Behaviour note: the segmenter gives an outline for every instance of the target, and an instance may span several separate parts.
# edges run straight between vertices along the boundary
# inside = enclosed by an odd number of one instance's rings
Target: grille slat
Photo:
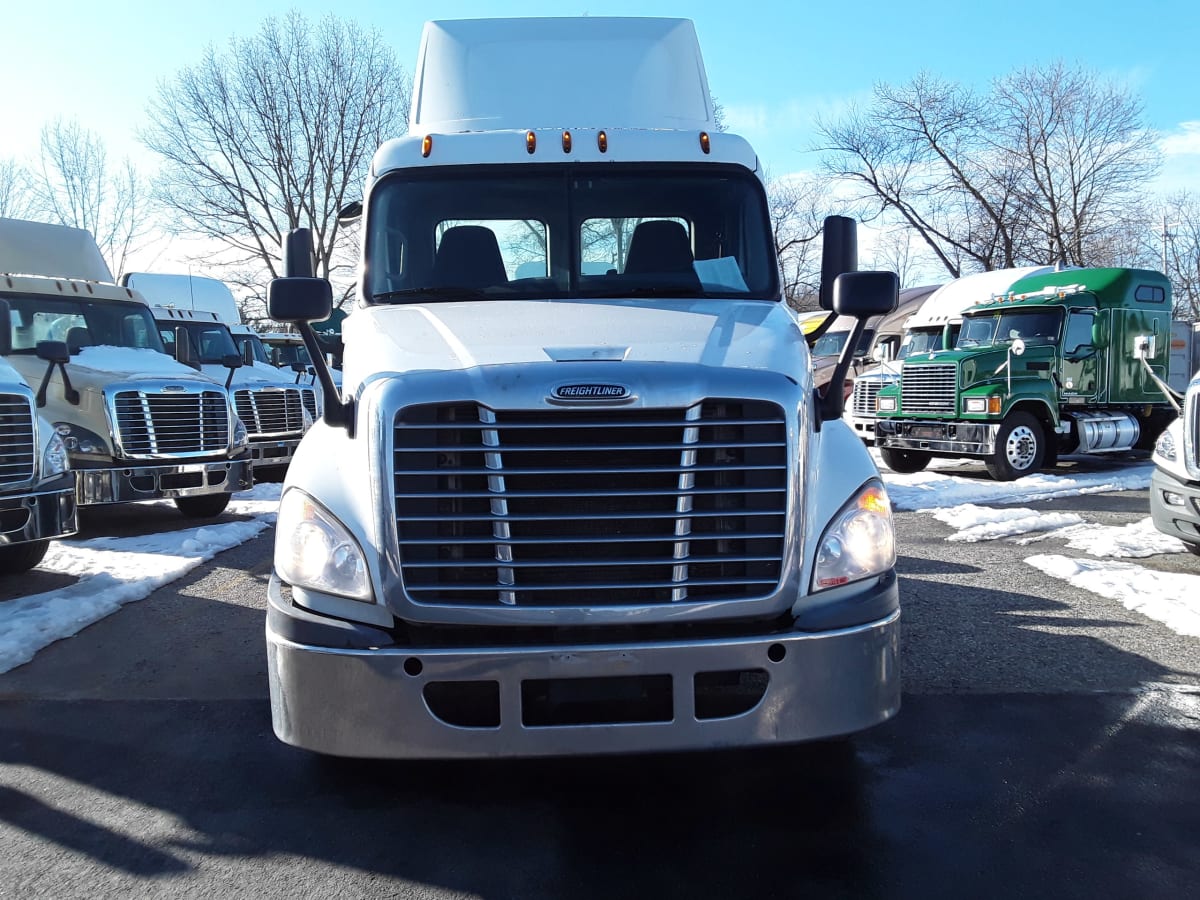
[[[28,398],[18,394],[0,394],[0,438],[3,442],[3,454],[0,458],[0,485],[8,486],[30,482],[34,476],[36,446],[33,408]]]
[[[684,410],[565,410],[502,412],[468,403],[423,405],[400,410],[395,421],[394,481],[400,556],[406,591],[417,602],[446,605],[567,607],[731,600],[764,596],[781,578],[788,491],[787,431],[782,409],[766,401],[710,399]]]
[[[901,403],[904,413],[954,414],[957,407],[957,367],[953,364],[932,364],[912,365],[905,363],[901,378]]]
[[[877,378],[857,379],[854,385],[851,402],[851,410],[853,415],[861,417],[875,417],[877,413],[876,403],[878,394],[884,386],[894,383],[893,379]]]
[[[144,390],[119,391],[115,396],[113,402],[120,444],[128,458],[161,458],[224,453],[228,451],[230,422],[226,395],[222,391],[189,389],[168,393],[155,393]]]

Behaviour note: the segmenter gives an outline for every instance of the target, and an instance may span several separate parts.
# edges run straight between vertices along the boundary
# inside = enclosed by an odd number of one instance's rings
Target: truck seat
[[[449,229],[443,234],[434,262],[433,279],[435,287],[452,287],[475,288],[506,284],[508,279],[495,235],[489,228],[482,226],[456,226]]]
[[[631,274],[662,273],[695,275],[689,237],[684,227],[677,222],[666,220],[652,220],[637,224],[631,238],[624,273]]]

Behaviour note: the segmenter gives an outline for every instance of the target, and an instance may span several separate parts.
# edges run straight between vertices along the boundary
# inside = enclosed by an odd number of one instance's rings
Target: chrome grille
[[[318,410],[316,390],[311,388],[301,388],[301,393],[303,405],[314,422],[318,419]]]
[[[928,364],[914,365],[906,363],[903,367],[901,381],[901,405],[904,413],[954,414],[956,410],[957,392],[957,367],[953,364]]]
[[[114,409],[121,446],[125,455],[131,458],[154,458],[223,453],[228,450],[230,426],[227,395],[221,390],[188,390],[180,392],[159,393],[143,390],[124,390],[114,396]]]
[[[251,390],[241,389],[234,392],[235,409],[251,437],[297,435],[302,433],[304,424],[303,405],[300,388],[272,388]]]
[[[400,557],[406,591],[414,601],[431,604],[560,607],[731,600],[763,596],[775,589],[781,579],[788,486],[787,428],[781,408],[765,401],[709,399],[686,409],[496,411],[469,403],[413,406],[399,411],[395,421],[395,495]]]
[[[1185,457],[1185,465],[1191,477],[1200,477],[1200,384],[1194,382],[1187,392],[1183,409],[1183,427],[1185,431],[1184,451]]]
[[[872,378],[855,380],[851,403],[851,411],[853,415],[863,417],[876,417],[877,412],[876,403],[877,395],[884,386],[894,383],[894,379]]]
[[[33,409],[29,398],[20,394],[0,394],[0,485],[6,486],[31,482],[34,476],[36,445],[34,426]]]

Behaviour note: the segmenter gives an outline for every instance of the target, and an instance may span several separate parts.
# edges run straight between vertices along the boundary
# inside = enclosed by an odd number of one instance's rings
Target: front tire
[[[1047,440],[1042,424],[1031,414],[1021,411],[1013,411],[1002,423],[997,434],[995,454],[986,462],[987,470],[993,479],[999,481],[1011,481],[1037,471],[1041,468],[1046,454]]]
[[[887,467],[898,474],[909,474],[924,470],[932,458],[931,454],[925,451],[883,447],[879,449],[882,460]]]
[[[49,540],[38,540],[17,544],[0,546],[0,574],[7,575],[18,574],[29,570],[37,566],[45,556],[49,545]]]
[[[175,498],[174,502],[181,514],[189,518],[212,518],[218,516],[226,509],[231,497],[230,493],[216,493],[214,494]]]

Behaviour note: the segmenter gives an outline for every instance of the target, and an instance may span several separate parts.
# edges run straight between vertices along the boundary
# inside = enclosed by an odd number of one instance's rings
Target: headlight
[[[72,423],[55,423],[55,432],[61,439],[68,453],[107,459],[112,457],[109,446],[105,440],[95,433]]]
[[[889,396],[887,397],[879,397],[877,403],[877,409],[882,412],[894,412],[897,408],[897,398],[893,396]]]
[[[819,543],[813,577],[813,590],[818,591],[883,573],[894,567],[896,560],[894,529],[889,498],[881,483],[873,480],[867,483],[861,490],[839,513],[826,530]]]
[[[234,424],[233,430],[232,445],[233,450],[240,450],[246,448],[249,444],[249,440],[248,431],[243,421],[236,414],[233,418]]]
[[[1173,462],[1177,460],[1177,452],[1174,437],[1170,428],[1162,432],[1156,442],[1154,454],[1161,457],[1166,460]]]
[[[274,558],[274,566],[280,577],[290,584],[367,602],[374,602],[364,555],[356,541],[336,518],[305,493],[293,487],[282,496],[278,512]]]
[[[965,400],[965,411],[969,413],[985,413],[987,410],[987,397],[972,397]]]
[[[47,478],[67,472],[70,468],[68,453],[64,441],[56,431],[51,435],[42,459],[42,477]]]

